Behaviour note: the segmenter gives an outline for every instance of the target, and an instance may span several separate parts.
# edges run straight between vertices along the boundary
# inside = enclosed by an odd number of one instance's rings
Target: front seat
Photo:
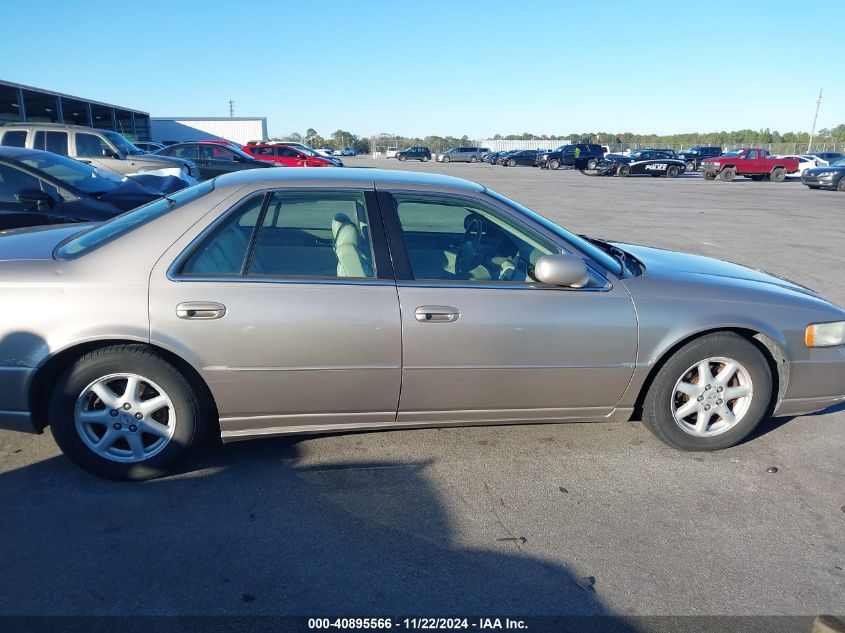
[[[364,252],[361,235],[357,227],[345,213],[336,213],[332,221],[333,247],[337,260],[337,277],[363,278],[372,276],[372,269]]]

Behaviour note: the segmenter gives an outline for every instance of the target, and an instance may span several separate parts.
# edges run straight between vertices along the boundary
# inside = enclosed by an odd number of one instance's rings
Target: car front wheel
[[[51,393],[49,403],[49,421],[55,441],[64,453],[79,466],[94,474],[111,479],[132,480],[150,479],[168,474],[202,437],[204,415],[194,388],[180,371],[152,350],[140,345],[122,345],[98,349],[81,357],[61,376]]]
[[[769,364],[761,351],[749,340],[735,333],[726,332],[706,335],[692,341],[677,351],[660,369],[646,395],[643,405],[643,423],[658,439],[675,448],[688,451],[710,451],[734,446],[750,433],[767,413],[772,397],[772,374]]]
[[[841,192],[845,192],[845,177],[843,177],[838,183],[837,187],[837,191]]]
[[[558,159],[551,159],[548,163],[548,168],[551,170],[555,170],[559,169],[560,165],[560,163]]]

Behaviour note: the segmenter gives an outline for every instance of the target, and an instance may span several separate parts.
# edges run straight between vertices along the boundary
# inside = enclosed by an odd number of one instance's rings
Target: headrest
[[[348,225],[354,228],[354,224],[347,214],[341,212],[337,212],[333,217],[332,224],[332,233],[336,240],[339,231],[343,226]]]
[[[357,245],[359,242],[359,237],[357,228],[352,224],[342,224],[335,234],[334,238],[335,246],[352,245]]]

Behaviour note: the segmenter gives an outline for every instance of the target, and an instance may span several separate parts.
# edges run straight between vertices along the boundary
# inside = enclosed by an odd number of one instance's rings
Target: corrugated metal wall
[[[477,142],[478,146],[488,148],[492,151],[501,151],[531,149],[554,149],[562,145],[570,144],[568,140],[501,140],[485,139]]]
[[[160,118],[150,118],[150,134],[153,141],[187,141],[209,139],[224,139],[243,145],[252,140],[267,140],[267,129],[266,118],[244,118],[240,117],[213,119]]]

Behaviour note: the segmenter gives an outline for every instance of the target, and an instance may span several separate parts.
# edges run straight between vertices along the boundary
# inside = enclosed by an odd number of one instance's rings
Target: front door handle
[[[434,305],[428,306],[421,306],[415,309],[415,317],[417,321],[425,323],[445,323],[457,321],[460,316],[460,312],[456,307]]]
[[[226,314],[226,307],[222,304],[214,302],[185,302],[177,305],[176,310],[177,317],[181,319],[202,320],[207,320],[218,319],[222,317]]]

